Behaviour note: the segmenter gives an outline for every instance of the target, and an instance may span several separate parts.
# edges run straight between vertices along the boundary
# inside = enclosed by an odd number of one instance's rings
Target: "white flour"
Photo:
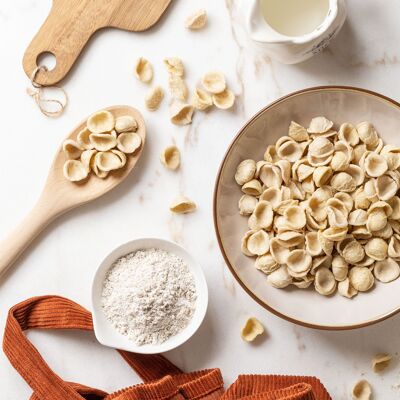
[[[186,327],[193,315],[197,296],[194,278],[187,265],[180,257],[160,249],[152,248],[131,253],[118,259],[109,270],[103,283],[102,298],[102,306],[106,316],[116,329],[139,345],[148,344],[160,344]]]

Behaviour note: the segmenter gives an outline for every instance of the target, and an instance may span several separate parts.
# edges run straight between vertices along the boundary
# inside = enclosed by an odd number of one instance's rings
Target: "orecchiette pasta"
[[[117,138],[117,148],[121,151],[127,154],[131,154],[135,152],[136,150],[140,148],[141,144],[142,143],[141,138],[137,133],[131,132],[125,132],[120,134]]]
[[[77,160],[69,160],[65,162],[63,169],[64,176],[69,180],[73,182],[81,181],[81,180],[85,179],[88,175],[88,171],[84,164],[81,161]]]
[[[250,181],[254,178],[256,171],[256,164],[254,160],[249,159],[247,160],[243,160],[238,166],[236,171],[235,178],[236,182],[240,185],[244,185],[246,183]]]
[[[71,139],[68,139],[63,142],[63,150],[69,159],[77,159],[81,156],[83,149],[80,144],[79,144],[75,141]]]
[[[91,133],[89,137],[90,141],[95,149],[98,151],[107,151],[113,148],[117,145],[117,141],[115,137],[110,134],[103,133],[97,133],[99,134]]]
[[[400,147],[384,144],[371,123],[363,122],[356,126],[350,123],[343,123],[336,132],[333,122],[323,117],[315,117],[307,128],[294,121],[290,123],[287,135],[279,138],[275,144],[268,145],[263,160],[257,161],[250,159],[243,160],[237,167],[235,178],[243,193],[238,204],[240,214],[248,217],[248,230],[242,241],[242,249],[245,256],[256,257],[255,267],[268,276],[267,280],[274,288],[285,288],[291,284],[303,290],[312,284],[319,294],[329,296],[337,290],[339,294],[349,299],[372,288],[376,282],[388,283],[400,277],[400,197],[398,193],[400,186]],[[214,85],[221,83],[217,75],[209,78],[209,84]]]
[[[372,388],[368,381],[364,380],[359,380],[354,386],[352,392],[352,396],[353,400],[370,400],[372,397]]]
[[[93,145],[90,141],[89,137],[92,132],[86,127],[80,131],[77,136],[77,141],[81,148],[86,149],[84,150],[89,150],[93,149]]]
[[[199,110],[203,111],[212,106],[213,104],[213,99],[211,95],[207,92],[204,90],[200,88],[196,88],[193,94],[192,103],[195,108]]]
[[[168,72],[168,73],[182,77],[184,76],[184,67],[182,62],[180,58],[174,57],[164,58],[164,64]]]
[[[131,116],[124,116],[116,118],[115,122],[115,126],[114,128],[117,133],[117,134],[125,132],[136,132],[138,128],[137,121]]]
[[[137,79],[138,79],[143,82],[147,83],[151,81],[153,77],[153,68],[150,62],[146,59],[142,57],[140,57],[136,62],[134,69],[134,73]]]
[[[202,83],[205,89],[209,92],[213,94],[215,94],[222,93],[226,88],[226,82],[225,78],[223,74],[219,72],[210,72],[206,74],[205,74],[202,79]]]
[[[95,134],[99,134],[113,131],[115,125],[115,121],[114,117],[111,112],[104,110],[96,113],[90,116],[87,121],[87,127],[90,132]]]
[[[115,119],[113,114],[110,111],[104,110],[96,113],[89,117],[85,126],[77,135],[77,141],[70,139],[65,140],[63,144],[63,149],[69,159],[64,165],[64,176],[69,180],[75,182],[84,180],[88,176],[91,170],[98,177],[103,179],[107,177],[110,172],[124,167],[127,162],[126,154],[133,153],[140,148],[142,143],[141,136],[137,133],[138,125],[136,120],[131,116],[122,116]]]
[[[179,100],[174,100],[176,101],[173,101],[170,107],[170,112],[171,122],[176,125],[186,125],[191,123],[194,110],[194,107]]]
[[[159,86],[154,86],[156,87],[151,88],[145,98],[145,104],[148,110],[150,111],[154,111],[158,109],[164,97],[164,93],[163,89]]]
[[[171,170],[175,170],[179,168],[180,162],[180,153],[179,149],[175,146],[167,146],[169,147],[165,148],[161,154],[160,159],[161,163],[167,168]]]
[[[178,196],[172,203],[170,207],[170,210],[175,213],[179,214],[183,214],[193,212],[195,211],[197,207],[195,203],[186,197],[184,196]]]
[[[230,90],[226,88],[225,90],[220,93],[213,94],[212,99],[214,104],[217,108],[225,110],[230,108],[234,105],[235,101],[235,97],[234,93]]]
[[[183,101],[187,100],[188,94],[188,89],[182,77],[178,75],[170,74],[169,76],[168,83],[170,92],[173,98]]]
[[[373,371],[377,373],[381,372],[387,368],[390,364],[392,358],[389,354],[385,353],[379,353],[374,356],[372,360],[372,365]]]
[[[207,13],[205,9],[200,9],[193,14],[188,17],[185,22],[185,27],[192,30],[197,30],[202,28],[206,25],[207,21]]]
[[[241,215],[250,215],[253,213],[256,206],[258,202],[257,198],[253,196],[244,194],[240,199],[238,204],[239,206],[239,211]]]

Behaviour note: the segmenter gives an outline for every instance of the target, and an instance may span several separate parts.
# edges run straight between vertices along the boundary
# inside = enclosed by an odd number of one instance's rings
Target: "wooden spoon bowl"
[[[101,179],[91,172],[86,180],[79,182],[71,182],[63,176],[63,166],[67,158],[60,145],[53,162],[45,186],[37,203],[33,209],[17,228],[4,240],[0,244],[0,275],[10,267],[40,232],[52,221],[67,211],[96,199],[110,191],[124,180],[135,166],[142,153],[146,137],[146,130],[143,118],[137,110],[128,106],[115,106],[106,108],[116,117],[130,115],[137,121],[138,127],[137,132],[143,141],[139,150],[133,155],[127,155],[127,162],[123,168],[110,172],[106,179]],[[76,139],[78,134],[86,125],[87,117],[74,129],[66,139]]]

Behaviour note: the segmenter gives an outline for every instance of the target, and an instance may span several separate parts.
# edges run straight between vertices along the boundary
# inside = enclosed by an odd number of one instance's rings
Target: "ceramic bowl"
[[[120,246],[107,255],[96,271],[93,281],[92,288],[92,299],[93,321],[94,329],[97,340],[102,344],[106,346],[119,349],[142,354],[153,354],[167,352],[179,346],[188,340],[199,328],[205,316],[208,303],[208,289],[204,274],[201,268],[187,251],[175,243],[166,240],[154,238],[144,238],[131,241]],[[176,335],[170,338],[164,343],[157,345],[145,345],[139,346],[117,331],[107,319],[102,309],[101,302],[102,285],[107,272],[115,261],[122,256],[141,249],[148,249],[151,248],[158,248],[175,254],[183,259],[187,264],[194,277],[197,291],[197,296],[196,309],[191,320],[186,328]]]
[[[366,90],[347,87],[318,87],[300,91],[281,98],[260,111],[242,128],[227,151],[217,177],[214,198],[214,222],[221,251],[230,270],[240,284],[251,297],[268,310],[287,320],[304,326],[322,329],[334,330],[358,328],[376,323],[392,316],[400,311],[400,279],[387,284],[377,282],[372,290],[367,293],[361,293],[351,300],[337,294],[329,297],[321,296],[312,289],[300,290],[296,288],[276,289],[267,284],[265,275],[254,267],[254,259],[244,256],[241,252],[241,238],[247,230],[247,218],[238,215],[238,201],[242,194],[234,179],[236,168],[240,161],[249,158],[261,161],[265,149],[268,144],[274,144],[279,137],[287,134],[289,124],[292,120],[307,126],[312,117],[323,115],[338,124],[348,121],[356,123],[366,120],[372,122],[385,142],[400,146],[400,104],[382,95]]]

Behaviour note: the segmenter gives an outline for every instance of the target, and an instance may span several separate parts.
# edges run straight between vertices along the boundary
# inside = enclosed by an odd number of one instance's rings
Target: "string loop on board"
[[[27,91],[28,95],[32,97],[35,101],[38,106],[40,111],[47,117],[57,117],[61,115],[64,111],[68,103],[68,98],[67,94],[63,88],[59,86],[55,85],[46,87],[36,82],[36,77],[38,73],[42,70],[47,72],[48,68],[45,66],[39,66],[34,69],[31,75],[30,81],[31,81],[32,88],[28,88]],[[46,89],[56,89],[60,91],[63,97],[63,100],[60,100],[53,98],[46,97],[45,94]]]

